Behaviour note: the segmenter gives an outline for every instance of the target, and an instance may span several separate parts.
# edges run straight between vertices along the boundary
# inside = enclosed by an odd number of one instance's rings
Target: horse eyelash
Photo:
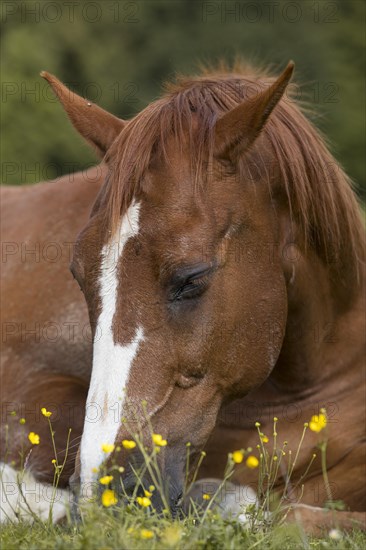
[[[185,288],[189,285],[193,285],[191,290],[196,290],[201,288],[205,286],[208,282],[209,278],[209,274],[206,274],[201,277],[195,279],[189,280],[182,285],[174,294],[172,300],[172,301],[176,301],[179,300],[181,295],[184,299],[184,294],[182,295],[182,292],[183,294]]]

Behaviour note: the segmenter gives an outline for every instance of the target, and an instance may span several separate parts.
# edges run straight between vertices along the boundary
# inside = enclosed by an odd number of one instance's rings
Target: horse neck
[[[355,369],[359,372],[363,359],[365,326],[364,309],[365,271],[362,272],[361,283],[353,271],[347,282],[347,273],[338,273],[338,285],[334,278],[334,272],[327,266],[313,253],[306,257],[301,255],[300,261],[292,264],[291,273],[287,278],[288,314],[285,334],[279,358],[271,376],[271,381],[278,387],[292,393],[305,393],[313,390],[315,386],[338,377]]]

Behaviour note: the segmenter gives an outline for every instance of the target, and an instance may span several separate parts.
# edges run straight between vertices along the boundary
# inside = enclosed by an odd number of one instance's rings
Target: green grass
[[[308,538],[296,525],[271,528],[269,532],[250,533],[235,521],[228,521],[212,514],[201,523],[186,519],[181,521],[154,517],[142,511],[130,511],[121,508],[116,511],[105,510],[95,506],[89,510],[82,522],[77,525],[54,526],[38,523],[31,526],[25,523],[7,525],[2,529],[1,546],[2,550],[41,549],[86,549],[91,550],[126,549],[190,549],[194,550],[203,549],[255,549],[292,550],[300,548],[319,549],[362,549],[366,547],[366,534],[359,531],[343,533],[340,540],[334,541],[327,535],[323,538]],[[142,528],[153,532],[153,537],[147,540],[140,537]]]
[[[201,504],[194,500],[187,516],[181,519],[173,519],[164,500],[164,482],[159,467],[158,457],[168,443],[151,430],[152,447],[146,447],[141,434],[134,434],[133,441],[123,440],[120,445],[127,449],[138,448],[145,459],[140,471],[135,471],[136,481],[134,494],[127,495],[122,481],[112,473],[124,471],[117,463],[111,465],[108,472],[103,464],[99,470],[100,491],[87,501],[83,500],[80,508],[81,518],[78,523],[71,521],[69,513],[63,524],[53,525],[51,512],[47,522],[42,522],[34,514],[34,523],[8,523],[3,527],[0,540],[2,550],[35,549],[99,550],[126,549],[182,549],[187,550],[246,549],[292,550],[301,549],[328,549],[357,550],[366,548],[366,533],[359,531],[344,533],[334,529],[329,532],[324,531],[323,538],[313,538],[306,535],[300,525],[282,523],[290,500],[287,495],[287,486],[291,479],[307,430],[320,432],[318,448],[322,456],[324,483],[328,493],[328,504],[336,509],[331,493],[326,470],[327,428],[327,418],[325,409],[320,409],[319,416],[313,416],[310,422],[304,424],[298,447],[292,455],[285,443],[279,448],[277,442],[277,418],[273,418],[273,434],[268,437],[262,433],[259,422],[255,422],[259,443],[256,451],[250,448],[229,453],[222,483],[212,495],[203,494]],[[225,518],[218,514],[215,504],[223,484],[230,480],[237,464],[242,463],[251,468],[258,468],[258,493],[261,497],[257,506],[251,504],[246,506],[245,513],[249,519],[247,528],[234,519]],[[281,497],[272,492],[277,478],[281,462],[286,465],[288,482]],[[154,510],[150,499],[145,503],[137,496],[138,492],[150,498],[156,489],[163,499],[165,514],[159,514]],[[55,492],[67,457],[60,463],[57,458],[57,450],[54,446],[55,457],[53,461],[55,470],[54,487]],[[186,476],[185,495],[190,495],[189,488],[194,480],[205,454],[204,451],[189,482]],[[49,424],[51,439],[54,445],[54,435],[52,426],[51,413],[42,408],[42,412]],[[143,482],[146,472],[154,484],[147,489]],[[115,483],[120,484],[123,496],[118,498]],[[113,494],[114,502],[103,499],[106,493]],[[188,474],[190,443],[187,447],[187,476]],[[273,437],[273,447],[268,451],[267,446],[269,439]],[[104,452],[110,452],[109,446],[102,445]],[[114,452],[120,452],[121,448],[117,446]],[[19,419],[23,427],[26,421]],[[305,478],[309,467],[303,473]],[[309,461],[310,466],[315,455]]]

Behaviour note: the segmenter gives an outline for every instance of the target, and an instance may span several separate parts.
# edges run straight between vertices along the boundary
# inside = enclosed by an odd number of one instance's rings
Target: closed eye
[[[184,268],[175,274],[171,282],[169,290],[169,301],[174,302],[182,301],[183,300],[196,298],[203,294],[203,293],[207,288],[213,272],[216,266],[212,264],[205,264],[204,266],[200,265],[190,269]]]

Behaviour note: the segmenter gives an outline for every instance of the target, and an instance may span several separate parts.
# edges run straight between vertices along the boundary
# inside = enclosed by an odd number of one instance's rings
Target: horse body
[[[57,448],[64,449],[69,426],[73,428],[72,439],[80,435],[83,424],[86,394],[90,378],[91,344],[88,315],[84,300],[69,271],[75,238],[86,222],[96,195],[103,180],[105,171],[101,165],[83,173],[67,176],[51,182],[42,183],[29,187],[1,189],[2,223],[2,336],[1,384],[2,390],[2,423],[10,423],[9,442],[5,445],[5,434],[2,430],[1,459],[14,460],[17,468],[20,463],[19,453],[23,445],[25,458],[32,447],[28,440],[22,440],[21,431],[33,431],[40,435],[42,444],[32,450],[28,463],[39,479],[52,482],[53,476],[51,460],[53,456],[48,427],[40,413],[40,407],[54,404]],[[74,469],[74,453],[70,453],[70,458],[62,480],[64,486]],[[26,427],[19,426],[19,418],[26,418]],[[10,417],[10,411],[16,411],[17,417]]]
[[[206,445],[207,457],[200,475],[221,476],[228,452],[259,443],[253,425],[258,420],[264,433],[271,437],[274,417],[279,417],[279,444],[285,439],[295,452],[303,425],[322,407],[328,408],[328,466],[333,495],[355,510],[365,509],[363,484],[359,481],[364,472],[364,403],[362,362],[364,350],[363,268],[364,236],[356,202],[347,179],[315,131],[292,102],[282,98],[292,72],[290,65],[280,78],[263,83],[259,76],[247,78],[243,74],[213,75],[182,82],[128,123],[123,122],[67,90],[58,80],[46,74],[75,127],[104,156],[104,164],[85,175],[21,191],[9,191],[16,218],[8,222],[11,241],[72,242],[81,228],[73,253],[71,269],[86,297],[93,338],[85,337],[86,311],[81,295],[67,273],[67,261],[19,264],[15,248],[8,248],[6,300],[10,309],[4,352],[6,401],[34,404],[35,410],[53,401],[60,408],[58,444],[62,449],[71,415],[61,411],[65,403],[72,404],[73,449],[63,482],[73,471],[73,484],[89,485],[105,456],[100,450],[101,443],[112,444],[130,436],[124,424],[114,420],[116,403],[120,416],[147,418],[169,443],[159,459],[165,475],[171,484],[170,501],[173,510],[180,497],[187,440],[194,456]],[[64,338],[32,344],[16,329],[20,323],[30,326],[33,321],[78,327],[78,335],[71,344]],[[319,455],[312,465],[304,489],[303,502],[320,507],[326,500]],[[52,450],[39,447],[29,455],[41,480],[50,481]],[[307,436],[295,470],[295,481],[300,479],[319,441],[317,433]],[[103,412],[99,423],[84,417],[85,402]],[[241,466],[235,472],[235,482],[250,484],[254,476]],[[28,425],[47,439],[39,417]],[[130,475],[126,452],[116,458]],[[22,380],[27,369],[33,373],[20,387],[13,379]],[[26,299],[19,303],[19,284]],[[245,94],[255,84],[255,95]],[[283,471],[277,490],[285,483]],[[91,368],[91,339],[93,343],[93,364]],[[31,214],[41,212],[39,222]],[[146,424],[141,432],[149,437]]]

